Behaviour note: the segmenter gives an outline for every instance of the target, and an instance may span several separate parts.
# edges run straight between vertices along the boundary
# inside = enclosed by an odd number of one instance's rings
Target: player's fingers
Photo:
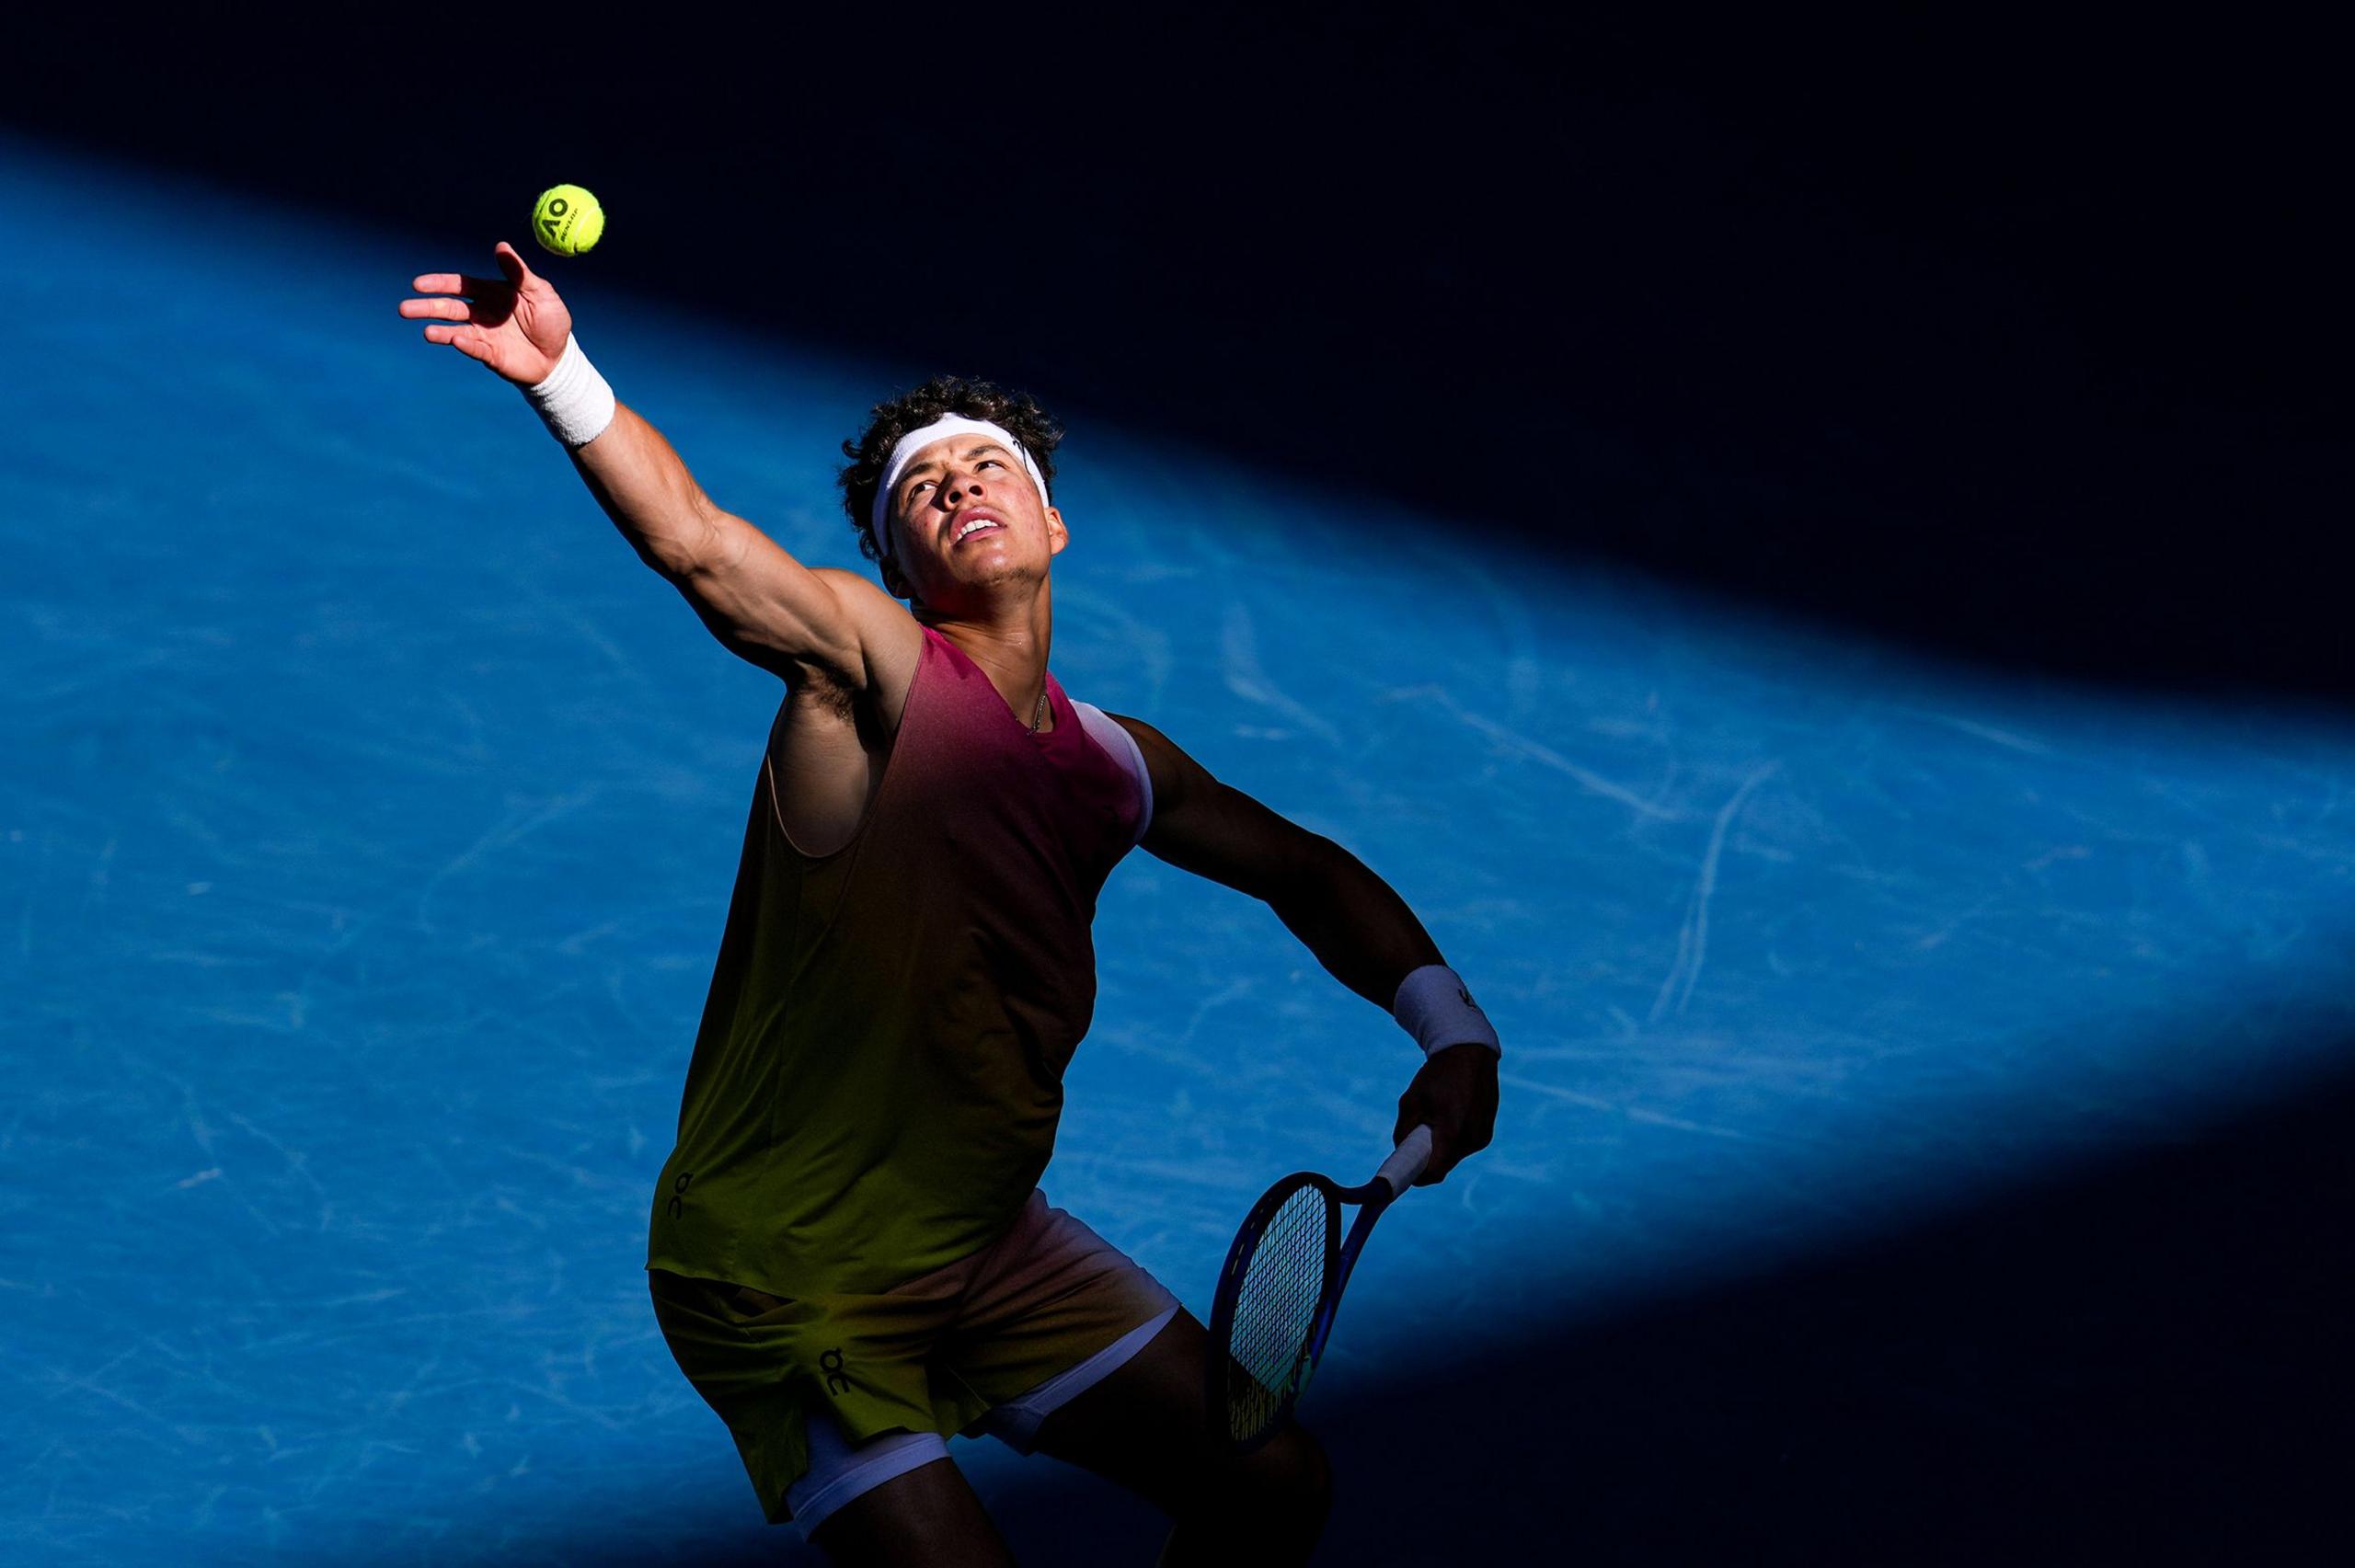
[[[466,301],[443,298],[434,299],[411,299],[401,302],[398,312],[402,316],[412,319],[435,319],[463,322],[471,318],[474,307]]]
[[[427,326],[422,331],[426,340],[431,343],[454,347],[469,357],[481,361],[487,358],[490,349],[490,339],[480,328],[470,326],[436,325]]]
[[[1460,1121],[1434,1124],[1434,1154],[1427,1173],[1431,1182],[1442,1178],[1464,1161],[1489,1147],[1494,1139],[1494,1103],[1483,1107],[1476,1104],[1471,1113]]]
[[[533,280],[533,275],[520,255],[511,244],[503,240],[495,246],[495,256],[501,271],[510,285],[521,289]]]
[[[411,280],[413,292],[422,294],[454,294],[472,298],[503,295],[511,292],[511,285],[502,279],[485,278],[463,274],[438,273],[420,275]]]

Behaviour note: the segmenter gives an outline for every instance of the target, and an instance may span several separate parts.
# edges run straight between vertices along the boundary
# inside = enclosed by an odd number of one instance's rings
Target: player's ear
[[[1048,526],[1051,555],[1058,554],[1067,545],[1069,538],[1068,530],[1058,509],[1050,505],[1044,512]]]

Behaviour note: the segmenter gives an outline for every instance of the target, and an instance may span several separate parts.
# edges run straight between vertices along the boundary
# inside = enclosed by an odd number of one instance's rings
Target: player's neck
[[[987,674],[1008,704],[1028,715],[1043,688],[1051,639],[1051,606],[1049,584],[1040,582],[1035,594],[984,601],[960,614],[919,613],[919,620],[937,630]]]

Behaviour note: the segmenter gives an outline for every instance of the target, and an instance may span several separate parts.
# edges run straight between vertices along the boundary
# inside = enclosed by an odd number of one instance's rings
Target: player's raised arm
[[[427,322],[426,340],[453,347],[519,387],[569,452],[590,490],[642,560],[674,584],[718,639],[739,656],[792,680],[817,669],[837,682],[863,686],[867,670],[859,625],[875,612],[898,608],[873,585],[853,573],[812,571],[748,522],[721,509],[703,492],[678,454],[650,424],[619,403],[572,339],[570,313],[551,285],[530,269],[511,245],[496,246],[499,279],[448,273],[419,275],[399,314]]]

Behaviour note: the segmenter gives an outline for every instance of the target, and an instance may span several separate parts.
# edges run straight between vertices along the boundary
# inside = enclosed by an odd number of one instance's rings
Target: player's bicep
[[[1141,845],[1166,863],[1262,898],[1273,898],[1296,884],[1327,841],[1281,817],[1249,795],[1220,782],[1188,754],[1143,721],[1111,715],[1137,740],[1154,791],[1154,814]]]
[[[815,675],[855,691],[868,684],[867,647],[883,609],[907,619],[905,611],[856,574],[805,566],[749,522],[716,510],[709,517],[710,535],[694,565],[674,578],[680,590],[717,638],[733,653],[791,681]],[[920,636],[910,620],[908,635]]]

